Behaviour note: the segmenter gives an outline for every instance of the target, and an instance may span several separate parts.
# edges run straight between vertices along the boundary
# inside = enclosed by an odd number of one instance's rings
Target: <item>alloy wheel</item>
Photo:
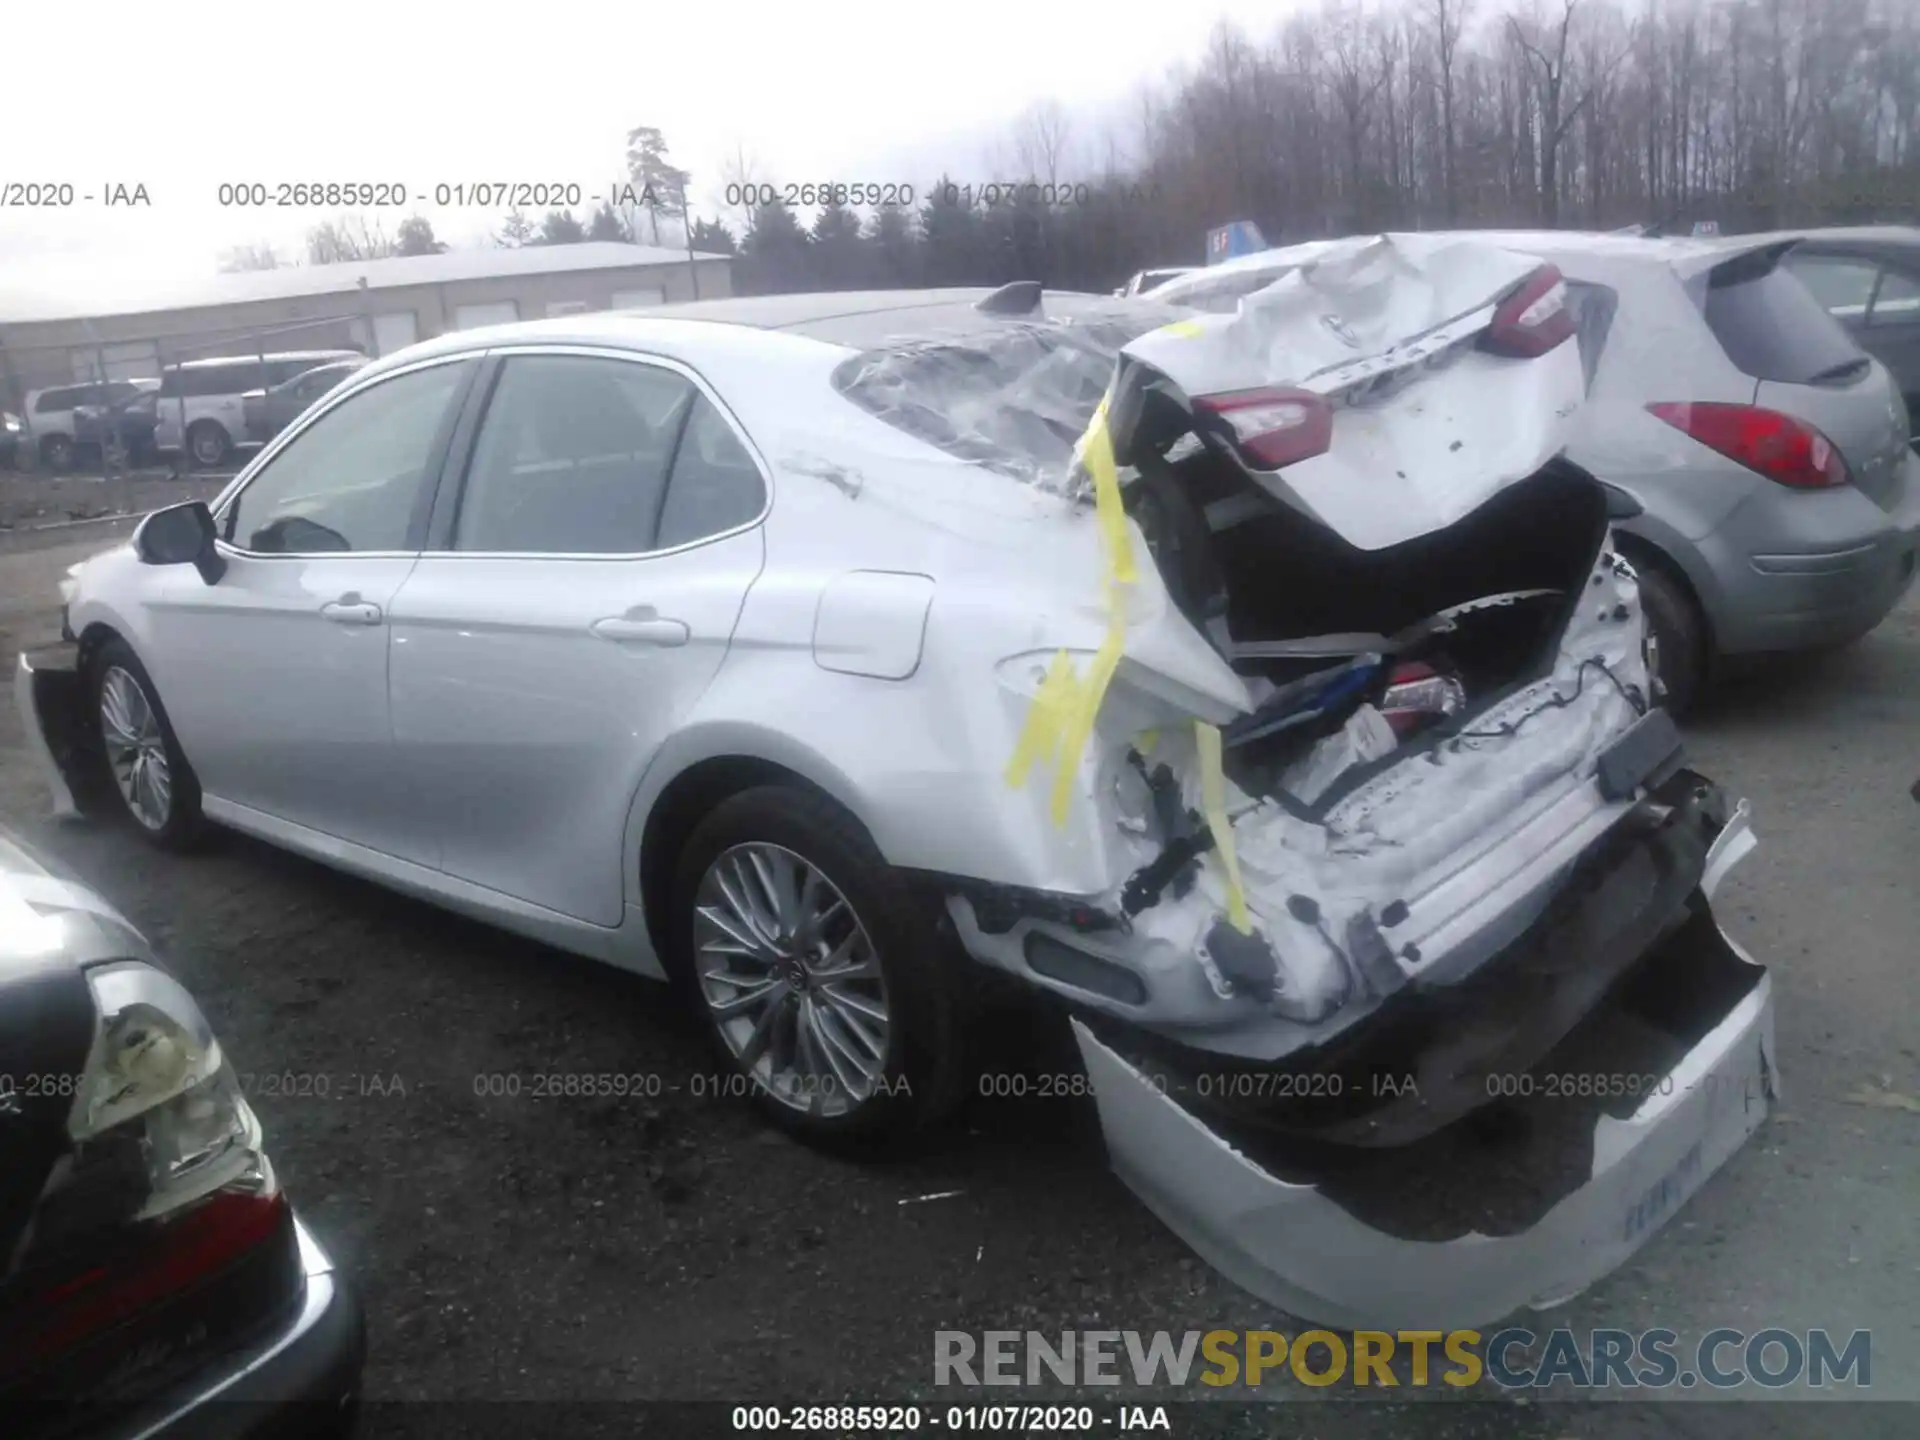
[[[113,775],[130,813],[148,830],[158,831],[165,827],[172,810],[172,778],[159,718],[139,682],[125,669],[115,665],[106,672],[100,689],[100,714],[102,738]]]
[[[848,1114],[883,1089],[891,1020],[880,961],[867,929],[837,886],[805,858],[779,845],[755,841],[732,846],[714,859],[695,889],[694,962],[701,995],[723,1041],[740,1066],[765,1093],[801,1113],[826,1118]]]

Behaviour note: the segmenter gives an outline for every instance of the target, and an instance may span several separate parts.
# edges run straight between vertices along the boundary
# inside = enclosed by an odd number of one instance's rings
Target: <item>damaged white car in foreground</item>
[[[166,510],[69,581],[68,645],[23,656],[16,689],[62,805],[101,793],[164,844],[215,820],[578,952],[679,981],[771,1115],[815,1139],[898,1133],[929,1121],[963,1092],[965,1019],[986,964],[1067,1001],[1117,1171],[1187,1241],[1242,1285],[1313,1320],[1382,1327],[1468,1325],[1574,1294],[1637,1248],[1760,1124],[1774,1090],[1769,980],[1713,920],[1712,890],[1753,844],[1745,811],[1690,769],[1650,683],[1634,573],[1611,549],[1605,490],[1559,454],[1585,384],[1555,271],[1474,241],[1404,236],[1343,243],[1222,315],[1188,318],[1145,301],[1002,291],[767,297],[461,333],[367,367],[266,450],[213,505]]]

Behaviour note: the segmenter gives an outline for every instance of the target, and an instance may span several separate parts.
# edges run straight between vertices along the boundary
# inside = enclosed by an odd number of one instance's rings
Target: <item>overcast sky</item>
[[[7,85],[0,93],[0,182],[65,182],[100,198],[112,184],[144,185],[152,205],[127,209],[79,200],[71,210],[0,208],[0,289],[137,288],[143,278],[210,274],[231,246],[260,241],[297,255],[306,230],[333,212],[221,209],[222,181],[396,182],[431,199],[435,185],[492,181],[575,182],[596,197],[621,177],[626,130],[642,123],[662,129],[677,163],[692,172],[695,214],[718,212],[729,158],[743,148],[762,179],[910,183],[922,188],[944,167],[958,183],[1000,178],[989,158],[1025,107],[1050,96],[1071,110],[1082,133],[1176,64],[1195,60],[1221,17],[1264,38],[1298,0],[1205,0],[1201,5],[1119,6],[1082,0],[973,0],[941,6],[872,0],[817,0],[813,3],[540,3],[475,7],[347,0],[317,6],[182,0],[170,5],[88,4],[83,22],[56,5],[11,6],[6,23]],[[389,232],[416,207],[450,244],[474,244],[498,227],[498,210],[440,210],[431,204],[383,212]]]

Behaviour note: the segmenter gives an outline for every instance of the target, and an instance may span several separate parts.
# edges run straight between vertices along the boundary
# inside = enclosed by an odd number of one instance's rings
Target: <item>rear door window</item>
[[[668,475],[695,387],[678,373],[645,363],[583,356],[517,356],[506,360],[477,436],[454,526],[452,548],[465,552],[576,555],[636,555],[658,548],[655,543]]]
[[[697,395],[674,461],[655,545],[665,550],[719,535],[756,519],[766,499],[763,477],[751,455],[718,409],[702,395]]]
[[[1742,372],[1758,380],[1800,384],[1855,378],[1865,356],[1854,341],[1801,280],[1767,252],[1756,252],[1721,264],[1709,275],[1704,304],[1705,320],[1730,361]]]

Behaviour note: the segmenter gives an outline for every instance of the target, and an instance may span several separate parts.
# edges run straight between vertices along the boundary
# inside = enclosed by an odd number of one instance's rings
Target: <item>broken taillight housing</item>
[[[1236,451],[1249,467],[1261,471],[1275,470],[1325,453],[1330,446],[1334,411],[1326,398],[1306,390],[1290,388],[1261,388],[1195,398],[1193,403],[1197,414],[1223,422]]]
[[[1397,736],[1404,739],[1439,719],[1455,714],[1465,706],[1465,689],[1457,679],[1439,673],[1422,662],[1404,662],[1393,668],[1378,708]]]
[[[1564,278],[1558,268],[1549,264],[1538,267],[1498,304],[1488,327],[1479,340],[1480,349],[1511,358],[1534,358],[1545,354],[1575,335],[1575,325]]]
[[[68,1124],[71,1154],[59,1164],[39,1200],[27,1245],[6,1280],[9,1302],[0,1321],[0,1387],[218,1273],[291,1228],[291,1213],[262,1148],[260,1126],[202,1012],[179,982],[152,965],[127,960],[87,971],[99,1018],[85,1069],[77,1079]]]
[[[1780,484],[1799,489],[1822,489],[1845,485],[1852,479],[1843,454],[1820,430],[1798,418],[1756,405],[1716,402],[1652,402],[1646,406],[1649,412],[1701,443]]]

